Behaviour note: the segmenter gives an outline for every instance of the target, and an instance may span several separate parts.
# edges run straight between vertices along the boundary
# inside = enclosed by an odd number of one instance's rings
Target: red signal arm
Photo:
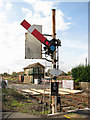
[[[29,32],[35,37],[42,43],[47,47],[49,48],[50,47],[50,43],[38,30],[33,27],[33,24],[32,26],[25,20],[23,20],[21,24],[27,31],[28,29],[28,33]]]

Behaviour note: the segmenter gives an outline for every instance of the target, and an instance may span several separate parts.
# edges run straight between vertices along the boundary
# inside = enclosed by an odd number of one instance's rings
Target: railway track
[[[60,90],[61,92],[70,93],[68,94],[58,94],[62,96],[62,97],[71,98],[77,100],[82,102],[82,101],[86,102],[87,105],[89,101],[90,103],[89,99],[90,97],[89,97],[85,95],[86,96],[82,95],[73,93],[66,91]],[[50,90],[45,90],[48,91],[50,92]]]
[[[60,107],[60,102],[57,106],[58,111],[59,113],[62,108],[63,113],[64,112],[65,112],[69,110],[82,109],[86,108],[87,106],[88,108],[88,97],[83,95],[77,94],[78,95],[70,93],[69,94],[65,95],[67,94],[59,94],[60,98],[61,96],[61,109]],[[23,92],[21,93],[26,94],[38,100],[38,101],[42,101],[39,103],[44,103],[45,105],[50,106],[50,109],[52,107],[52,103],[50,101],[52,100],[52,96],[49,95],[51,94],[44,94],[41,92],[37,90],[33,89],[29,89],[29,91],[28,92],[23,90],[19,90],[19,92]],[[83,96],[83,99],[79,97],[82,96]],[[49,90],[45,90],[49,92],[51,91]],[[33,94],[33,92],[36,93],[38,94]],[[44,100],[43,98],[44,95]],[[65,92],[64,90],[63,92]]]
[[[61,93],[57,96],[59,97],[60,95],[61,100],[61,109],[60,106],[60,101],[59,104],[58,103],[57,107],[59,113],[62,108],[63,113],[64,112],[71,110],[87,108],[88,106],[89,99],[90,97],[87,95],[81,95],[81,93],[77,93],[77,94],[69,92],[70,91],[59,90],[60,92]],[[43,92],[40,91],[38,86],[38,89],[36,85],[36,89],[35,86],[33,90],[32,87],[33,87],[32,85],[30,89],[30,86],[27,93],[27,91],[25,92],[23,88],[19,88],[21,86],[18,86],[18,90],[20,92],[24,94],[34,98],[38,100],[40,104],[41,103],[43,103],[47,106],[45,107],[50,107],[51,110],[52,105],[51,100],[52,102],[52,96],[50,95],[51,91],[50,90],[50,86],[48,89],[48,86],[45,90],[43,89],[41,89]],[[43,98],[44,95],[44,100]],[[43,88],[43,86],[41,87]],[[63,91],[63,95],[62,93]]]

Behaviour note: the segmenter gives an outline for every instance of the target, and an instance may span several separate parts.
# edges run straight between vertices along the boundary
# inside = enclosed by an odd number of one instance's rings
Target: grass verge
[[[32,98],[31,99],[28,97],[18,92],[14,89],[8,88],[4,88],[6,89],[2,89],[2,111],[4,111],[11,112],[9,111],[18,112],[26,113],[37,114],[41,114],[42,112],[41,113],[42,109],[42,105],[38,104],[38,101],[36,99]]]

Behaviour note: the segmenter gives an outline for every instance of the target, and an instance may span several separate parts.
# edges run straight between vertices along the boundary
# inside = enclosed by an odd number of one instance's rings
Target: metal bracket
[[[55,64],[58,60],[54,59]]]
[[[52,37],[52,35],[47,34],[43,34],[43,36],[48,36]],[[53,34],[56,35],[56,34],[57,33]]]
[[[45,58],[41,58],[49,62],[53,62],[52,61]]]
[[[43,34],[43,36],[48,36],[52,37],[52,35],[47,34]]]

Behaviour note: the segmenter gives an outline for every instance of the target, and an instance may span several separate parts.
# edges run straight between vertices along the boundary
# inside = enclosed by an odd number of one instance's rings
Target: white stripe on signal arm
[[[34,30],[35,29],[33,25],[28,28],[28,32],[32,33]]]

